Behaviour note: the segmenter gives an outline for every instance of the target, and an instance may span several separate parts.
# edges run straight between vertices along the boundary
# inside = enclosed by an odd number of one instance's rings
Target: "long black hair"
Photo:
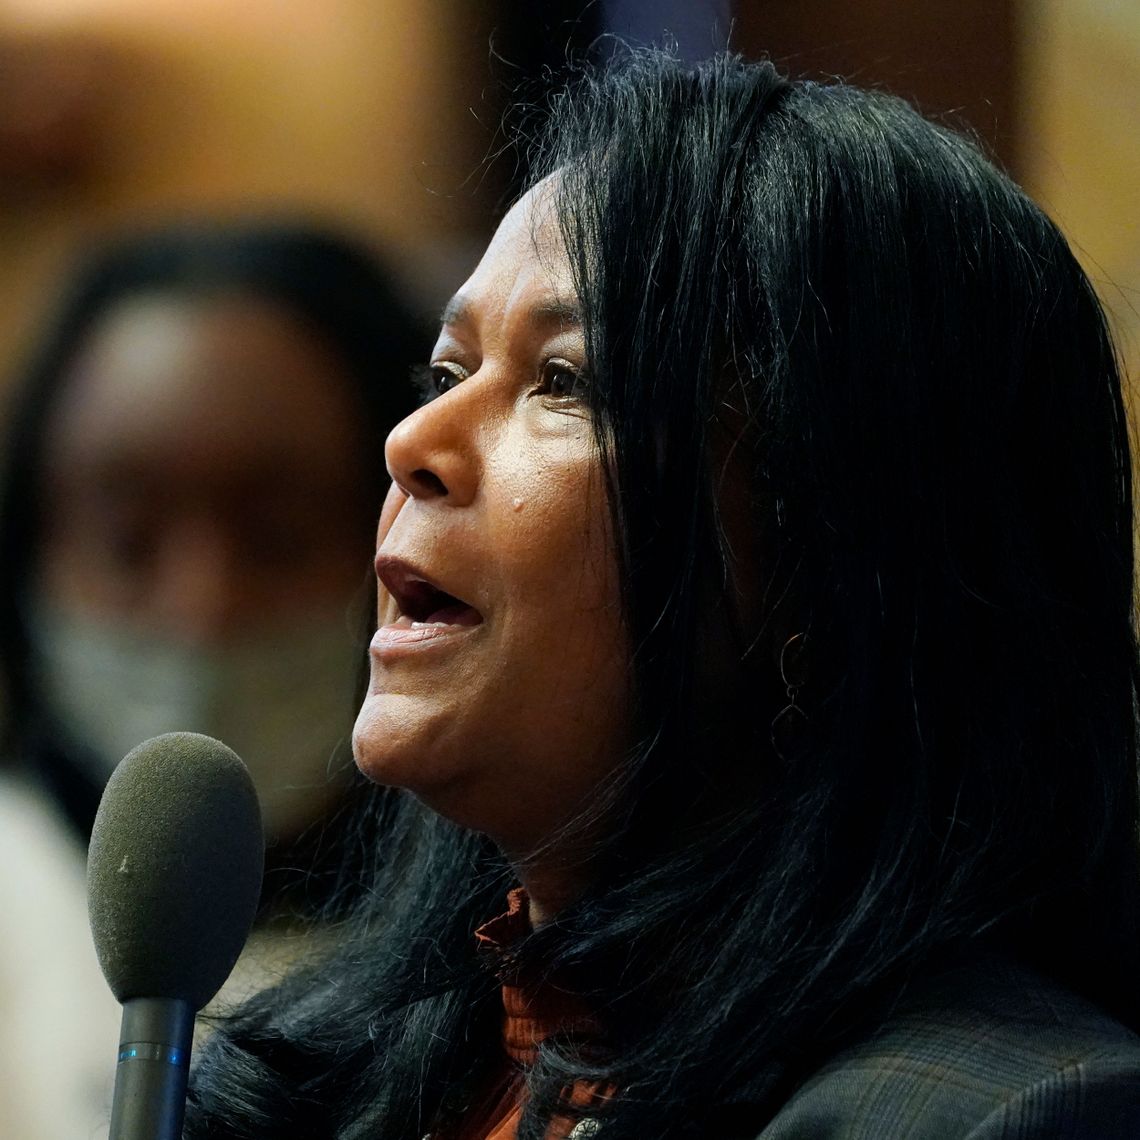
[[[753,1135],[795,1080],[901,993],[915,974],[985,946],[1013,955],[1138,1024],[1136,686],[1129,447],[1117,366],[1097,298],[1056,227],[967,140],[884,94],[784,80],[771,66],[724,56],[690,68],[658,53],[634,53],[556,98],[536,170],[552,179],[584,315],[599,447],[610,482],[636,688],[636,747],[620,772],[620,797],[603,797],[607,835],[588,892],[516,948],[518,969],[551,975],[586,1001],[605,1029],[604,1048],[548,1041],[529,1075],[519,1140],[537,1140],[575,1079],[601,1080],[618,1091],[597,1112],[603,1137]],[[193,1080],[188,1136],[377,1138],[419,1136],[460,1113],[480,1081],[499,1024],[494,981],[476,959],[471,930],[496,911],[511,872],[488,841],[435,817],[403,793],[376,790],[344,846],[372,859],[359,908],[336,953],[258,997],[211,1038]]]
[[[302,323],[337,355],[357,405],[365,444],[379,457],[388,431],[411,407],[407,374],[428,341],[424,325],[378,257],[351,236],[315,222],[279,219],[200,220],[173,223],[115,236],[87,252],[76,265],[58,305],[15,385],[0,481],[0,654],[6,710],[6,756],[19,756],[36,768],[79,833],[88,834],[102,789],[42,728],[39,695],[28,670],[27,594],[38,556],[47,430],[71,375],[71,365],[91,331],[121,302],[140,295],[206,296],[238,294],[271,302]],[[380,503],[387,485],[382,463],[378,461],[361,471],[362,501]]]

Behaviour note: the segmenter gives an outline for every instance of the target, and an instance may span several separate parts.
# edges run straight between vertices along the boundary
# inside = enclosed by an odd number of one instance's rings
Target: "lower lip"
[[[446,645],[474,632],[479,625],[439,624],[415,628],[397,625],[387,625],[378,629],[371,640],[370,648],[373,655],[387,659]]]

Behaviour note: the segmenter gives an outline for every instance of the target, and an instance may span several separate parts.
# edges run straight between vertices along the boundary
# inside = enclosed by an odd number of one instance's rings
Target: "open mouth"
[[[456,626],[473,626],[482,623],[482,615],[470,604],[444,590],[407,563],[395,558],[377,558],[376,568],[378,576],[400,611],[398,617],[390,624],[397,627],[416,629]]]

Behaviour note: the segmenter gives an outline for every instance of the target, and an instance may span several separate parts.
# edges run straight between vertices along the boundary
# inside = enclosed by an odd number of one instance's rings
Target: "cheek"
[[[594,462],[547,476],[529,496],[513,496],[507,516],[515,533],[499,547],[510,563],[504,561],[502,579],[510,583],[512,596],[504,610],[509,619],[508,643],[520,651],[512,655],[521,670],[529,670],[529,676],[518,679],[530,689],[540,678],[552,700],[561,705],[579,699],[589,702],[603,677],[610,683],[616,672],[624,671],[627,657],[617,569],[606,498]]]
[[[594,609],[599,600],[617,592],[616,565],[605,488],[594,456],[583,448],[584,455],[559,455],[560,463],[534,461],[525,478],[515,480],[505,490],[498,513],[500,535],[496,547],[504,556],[501,578],[517,596],[514,600],[529,609],[536,605],[562,610],[581,604]]]

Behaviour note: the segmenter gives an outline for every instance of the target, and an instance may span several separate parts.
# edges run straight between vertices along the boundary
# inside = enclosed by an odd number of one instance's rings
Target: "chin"
[[[367,696],[355,721],[352,737],[352,750],[356,766],[366,778],[380,785],[402,788],[424,796],[433,788],[451,783],[459,773],[455,771],[455,758],[447,756],[439,724],[424,716],[418,700],[386,694]]]
[[[433,724],[429,718],[407,716],[406,698],[372,696],[366,699],[355,722],[352,741],[354,759],[360,772],[373,783],[406,791],[435,813],[464,828],[483,833],[500,842],[504,831],[503,815],[512,815],[515,796],[504,795],[502,779],[493,779],[487,756],[448,734],[441,724]],[[455,714],[440,721],[451,725]]]
[[[363,775],[374,782],[390,786],[407,786],[404,778],[407,769],[406,748],[401,746],[401,739],[405,734],[397,729],[390,706],[393,698],[371,695],[366,697],[357,716],[352,733],[352,750],[355,763]]]

